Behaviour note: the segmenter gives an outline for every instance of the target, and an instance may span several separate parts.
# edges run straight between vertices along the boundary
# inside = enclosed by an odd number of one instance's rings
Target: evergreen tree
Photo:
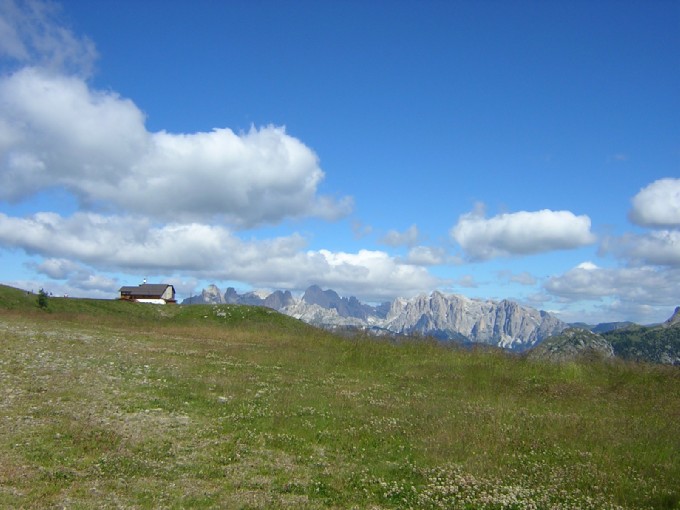
[[[48,295],[44,290],[42,287],[39,291],[37,301],[39,308],[43,309],[47,309],[48,305]]]

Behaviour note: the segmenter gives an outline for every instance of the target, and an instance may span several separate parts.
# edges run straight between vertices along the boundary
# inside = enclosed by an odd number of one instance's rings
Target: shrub
[[[37,301],[39,308],[43,309],[47,309],[48,305],[48,295],[42,287],[39,291]]]

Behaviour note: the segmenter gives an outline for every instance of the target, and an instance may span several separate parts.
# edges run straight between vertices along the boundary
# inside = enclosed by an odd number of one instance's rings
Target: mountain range
[[[376,334],[397,335],[417,335],[466,344],[485,344],[520,352],[528,349],[545,339],[566,329],[568,325],[546,312],[523,306],[508,300],[497,301],[476,299],[435,291],[428,295],[423,294],[410,299],[400,298],[377,305],[371,305],[360,302],[356,297],[341,297],[333,289],[324,290],[315,285],[309,287],[300,298],[296,298],[288,291],[238,293],[231,287],[223,293],[214,285],[210,285],[199,295],[184,300],[182,304],[237,304],[265,306],[319,327],[337,330],[347,329],[366,331]]]
[[[582,323],[568,324],[547,313],[507,300],[498,301],[475,299],[436,291],[407,299],[401,298],[375,305],[364,304],[355,297],[341,297],[333,289],[324,290],[315,285],[310,286],[301,297],[295,297],[288,291],[263,292],[257,291],[240,294],[230,287],[224,293],[213,283],[199,294],[184,300],[182,304],[236,304],[268,307],[316,326],[340,332],[364,331],[376,335],[432,337],[442,341],[450,341],[465,345],[480,344],[499,347],[516,352],[528,352],[531,358],[562,361],[589,356],[604,358],[613,356],[627,360],[680,365],[680,307],[676,308],[674,314],[664,323],[651,326],[642,326],[629,322],[604,323],[593,325]]]

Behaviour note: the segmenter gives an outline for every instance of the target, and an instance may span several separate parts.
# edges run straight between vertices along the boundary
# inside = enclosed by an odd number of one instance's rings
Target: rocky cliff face
[[[294,303],[294,299],[289,290],[284,292],[277,290],[265,298],[262,303],[262,306],[278,310],[291,305]]]
[[[218,287],[213,284],[202,290],[200,301],[194,298],[194,304],[197,302],[208,304],[220,304],[225,303],[224,297],[222,296],[221,292]]]
[[[504,300],[500,302],[471,299],[456,295],[445,295],[439,292],[433,292],[430,296],[422,295],[409,300],[397,299],[393,304],[383,326],[387,329],[401,334],[420,334],[445,339],[452,339],[498,346],[514,350],[523,350],[552,335],[565,329],[566,324],[544,312],[521,306],[515,302]]]
[[[232,288],[228,289],[218,302],[219,290],[212,284],[202,295],[202,301],[192,300],[192,302],[240,304],[266,306],[314,325],[329,328],[352,328],[398,335],[420,335],[465,343],[481,343],[518,351],[526,350],[544,339],[565,329],[567,325],[549,314],[506,300],[499,302],[472,299],[457,295],[448,295],[438,292],[409,299],[399,298],[390,303],[373,306],[362,303],[354,297],[340,297],[334,290],[323,290],[317,286],[310,286],[299,300],[295,298],[288,292],[277,291],[270,294],[251,292],[241,295]]]

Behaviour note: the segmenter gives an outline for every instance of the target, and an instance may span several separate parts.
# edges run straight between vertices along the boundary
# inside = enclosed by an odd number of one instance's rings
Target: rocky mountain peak
[[[340,317],[347,318],[354,318],[363,320],[367,320],[369,316],[384,313],[382,308],[376,308],[361,303],[356,297],[352,296],[348,298],[339,296],[333,289],[323,290],[318,285],[311,285],[305,292],[301,300],[310,305],[316,305],[322,308],[330,310],[335,310]]]
[[[311,285],[305,292],[302,297],[303,301],[309,304],[315,304],[325,308],[333,308],[341,299],[339,295],[333,290],[323,290],[317,285]]]
[[[294,303],[294,299],[290,291],[284,291],[277,290],[269,295],[264,299],[262,304],[263,306],[277,310],[280,310],[286,307],[290,306]]]
[[[224,299],[227,304],[234,304],[238,303],[239,295],[233,287],[228,287],[224,295]]]
[[[202,291],[201,296],[203,303],[216,304],[221,304],[225,302],[220,290],[216,285],[212,284]]]

